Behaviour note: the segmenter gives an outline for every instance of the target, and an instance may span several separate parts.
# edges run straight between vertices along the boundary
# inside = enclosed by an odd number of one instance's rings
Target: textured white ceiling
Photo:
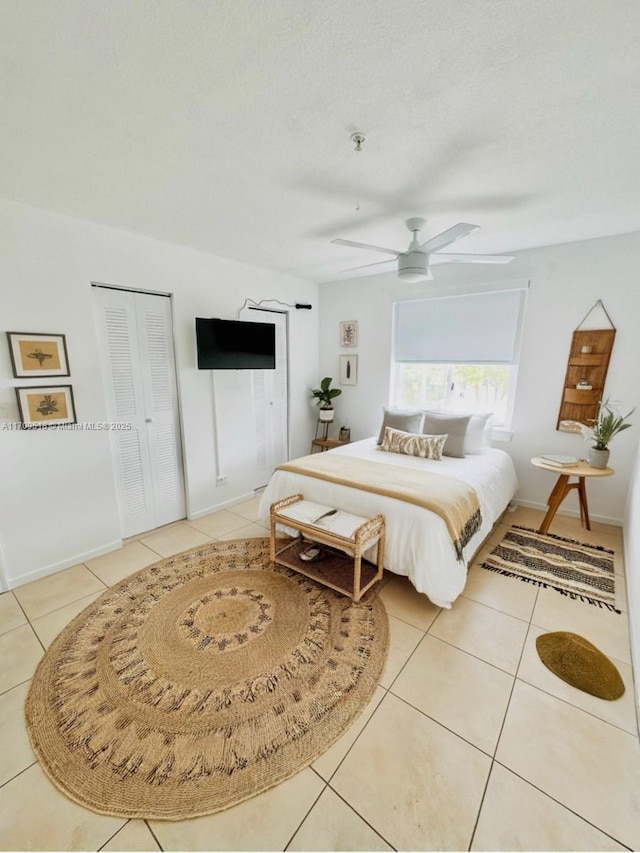
[[[404,249],[409,238],[402,221],[411,214],[428,217],[425,239],[460,221],[476,222],[482,229],[455,245],[458,252],[502,252],[640,229],[640,108],[640,2],[636,0],[0,0],[0,196],[321,281],[334,277],[344,268],[381,260],[383,256],[329,244],[335,236]],[[367,135],[363,151],[356,155],[349,137],[357,129]]]

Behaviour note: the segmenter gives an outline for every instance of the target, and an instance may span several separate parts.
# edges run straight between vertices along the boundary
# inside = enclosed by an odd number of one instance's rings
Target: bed
[[[458,458],[444,456],[438,461],[383,451],[378,448],[376,436],[340,447],[317,456],[341,455],[363,459],[382,465],[394,465],[399,476],[399,469],[409,469],[451,477],[469,484],[476,491],[481,513],[481,524],[465,546],[459,559],[446,523],[440,516],[423,507],[387,496],[286,470],[276,470],[262,495],[259,512],[261,520],[268,521],[271,503],[283,497],[301,492],[307,500],[362,516],[385,515],[386,535],[384,566],[390,572],[407,577],[418,591],[425,594],[437,606],[449,608],[464,588],[468,564],[518,489],[515,469],[510,456],[502,450],[487,448],[481,453]]]

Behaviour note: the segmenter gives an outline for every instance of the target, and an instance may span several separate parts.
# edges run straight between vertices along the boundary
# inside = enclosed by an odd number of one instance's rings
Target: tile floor
[[[49,643],[68,622],[108,586],[157,559],[214,540],[267,534],[257,520],[257,499],[191,522],[180,522],[127,541],[123,549],[0,595],[0,850],[345,850],[619,850],[640,848],[640,754],[634,705],[619,529],[595,524],[592,533],[581,530],[578,520],[557,516],[551,532],[608,546],[615,550],[621,616],[484,570],[474,563],[464,592],[450,611],[436,608],[404,579],[392,575],[381,590],[391,624],[390,653],[380,684],[368,707],[347,733],[308,768],[286,782],[230,810],[212,816],[179,822],[128,820],[98,815],[68,800],[46,779],[31,750],[24,726],[23,704],[34,669]],[[535,637],[543,631],[561,629],[584,634],[614,660],[628,688],[616,703],[596,699],[561,682],[542,666],[535,651]],[[522,508],[504,515],[484,548],[492,548],[511,523],[537,527],[542,513]]]

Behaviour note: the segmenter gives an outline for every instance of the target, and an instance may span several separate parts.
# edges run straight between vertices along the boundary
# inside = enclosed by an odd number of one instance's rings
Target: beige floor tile
[[[184,522],[181,522],[162,528],[141,540],[142,544],[163,557],[168,557],[191,549],[195,549],[211,541],[209,537]]]
[[[627,663],[631,663],[628,622],[627,613],[617,614],[606,609],[564,596],[554,590],[540,589],[531,623],[548,631],[569,631],[583,636],[608,656]]]
[[[36,619],[32,620],[32,626],[43,645],[47,648],[58,635],[71,621],[78,614],[99,597],[101,593],[95,593],[90,595]]]
[[[450,610],[443,611],[431,627],[429,633],[511,674],[515,674],[527,632],[527,623],[494,609],[460,596]]]
[[[77,565],[16,588],[14,593],[29,619],[34,619],[93,593],[105,591],[105,585],[83,565]]]
[[[165,851],[262,851],[283,850],[320,794],[325,784],[311,769],[307,768],[290,779],[273,788],[234,807],[212,815],[179,822],[165,821],[149,821],[151,829]]]
[[[6,592],[0,595],[0,634],[5,633],[21,625],[26,624],[27,620],[23,611],[12,592]]]
[[[140,540],[125,544],[122,548],[86,562],[86,566],[104,583],[108,586],[112,586],[130,575],[159,560],[157,553],[149,549]]]
[[[546,512],[531,508],[522,506],[517,506],[513,512],[506,513],[502,518],[502,522],[510,526],[516,525],[533,529],[538,529],[544,518]],[[550,481],[550,489],[552,481]]]
[[[252,498],[244,502],[229,507],[229,511],[251,521],[258,521],[259,517],[259,513],[258,513],[261,497],[261,495],[257,495]]]
[[[25,724],[24,704],[31,682],[26,682],[0,695],[0,786],[35,762],[36,758],[31,748]],[[2,845],[2,831],[0,827],[0,848]]]
[[[622,611],[628,613],[629,610],[628,605],[626,579],[624,575],[615,574],[615,593],[616,607]]]
[[[493,755],[509,700],[515,677],[427,634],[393,685],[390,691],[488,754]]]
[[[497,545],[506,534],[510,528],[510,524],[500,523],[500,522],[495,524],[490,534],[485,541],[488,544]]]
[[[490,758],[396,697],[387,694],[333,778],[331,785],[363,818],[374,830],[397,850],[467,850],[470,842],[490,766]]]
[[[611,661],[617,668],[625,684],[625,693],[619,699],[612,701],[604,700],[573,687],[550,671],[541,661],[537,652],[535,642],[538,636],[546,632],[532,625],[525,644],[525,648],[518,672],[518,678],[582,709],[632,734],[637,734],[637,728],[634,698],[633,672],[630,664],[616,660]]]
[[[496,755],[498,761],[541,790],[621,843],[635,850],[640,844],[640,744],[637,738],[577,708],[525,683],[517,680]]]
[[[235,539],[252,538],[269,538],[269,532],[267,528],[257,523],[250,523],[232,532],[217,537],[219,541],[227,541]]]
[[[494,764],[471,849],[477,851],[614,851],[627,849],[543,793],[498,764]]]
[[[323,779],[329,781],[331,777],[366,725],[386,693],[382,687],[378,687],[368,705],[361,715],[357,717],[348,730],[325,752],[313,762],[312,767]]]
[[[557,514],[551,524],[548,533],[558,536],[589,544],[598,545],[615,550],[621,546],[621,536],[617,529],[607,525],[603,525],[591,521],[591,531],[582,526],[579,519]]]
[[[247,519],[227,510],[222,510],[212,514],[185,522],[190,526],[213,539],[217,539],[226,534],[230,533],[239,529],[247,525]]]
[[[424,636],[425,632],[393,616],[388,616],[390,634],[388,656],[380,680],[382,687],[389,688]]]
[[[464,597],[486,605],[520,619],[529,622],[537,596],[538,588],[533,585],[482,568],[478,565],[474,565],[469,569],[466,583],[462,593]]]
[[[394,616],[422,630],[426,631],[441,610],[429,601],[426,595],[418,592],[406,577],[394,576],[385,584],[380,593],[381,598],[389,614]]]
[[[102,851],[130,851],[156,851],[161,849],[155,840],[152,834],[146,824],[143,820],[130,820],[124,827],[115,834],[108,843],[101,848]]]
[[[47,778],[39,765],[35,764],[0,789],[0,823],[3,849],[10,850],[85,851],[96,850],[111,838],[125,822],[124,819],[100,815],[79,805],[60,792]]]
[[[317,802],[288,846],[286,851],[385,851],[393,849],[363,821],[361,817],[330,789],[325,789]]]
[[[14,629],[6,634],[0,635],[0,693],[11,689],[19,684],[32,678],[37,665],[44,653],[41,645],[31,627],[27,624]]]

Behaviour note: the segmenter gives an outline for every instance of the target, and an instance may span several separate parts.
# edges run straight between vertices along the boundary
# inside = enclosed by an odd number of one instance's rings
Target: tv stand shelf
[[[304,500],[303,495],[297,494],[281,499],[270,506],[270,558],[272,562],[287,567],[352,598],[357,602],[367,590],[382,578],[385,530],[384,517],[379,514],[369,519],[338,511],[335,515],[325,520],[325,524],[331,524],[341,532],[310,520],[332,509]],[[324,554],[321,560],[307,562],[301,559],[301,555],[312,543],[320,543]],[[283,545],[276,537],[277,525],[301,534]],[[376,545],[376,565],[362,558],[363,552]]]

